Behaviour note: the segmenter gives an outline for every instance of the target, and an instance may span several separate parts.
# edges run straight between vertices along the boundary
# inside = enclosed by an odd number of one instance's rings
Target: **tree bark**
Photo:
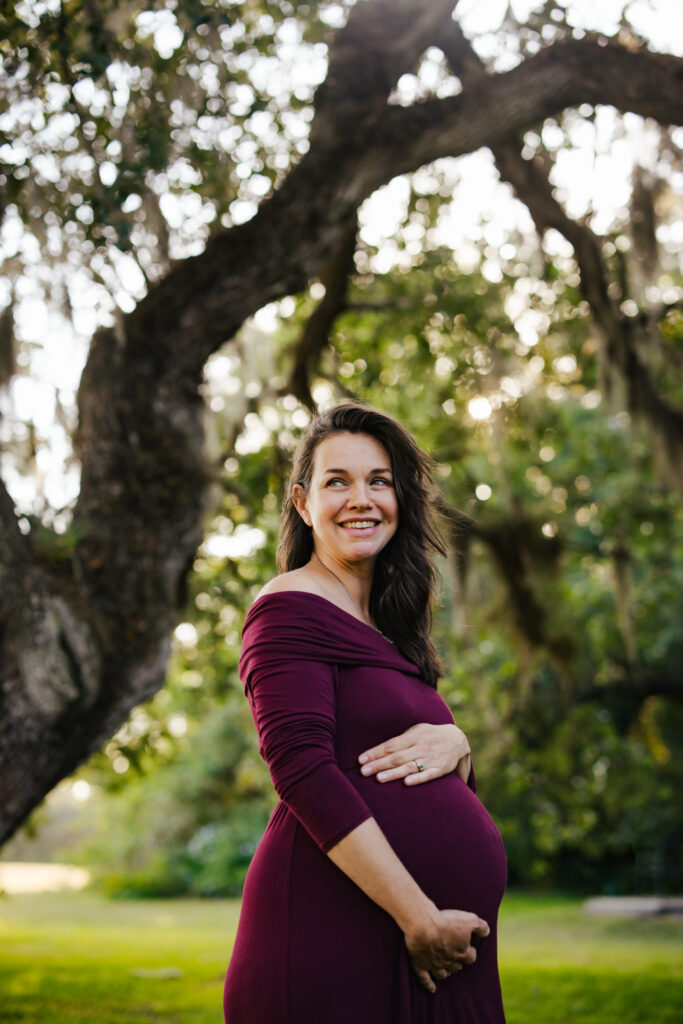
[[[201,255],[174,265],[132,313],[94,337],[80,387],[77,450],[82,466],[81,490],[64,558],[49,561],[20,530],[7,492],[0,491],[0,840],[9,837],[43,796],[108,738],[133,707],[163,685],[171,631],[182,603],[183,586],[201,535],[206,506],[207,475],[203,460],[202,402],[199,393],[203,364],[259,307],[302,289],[340,247],[361,202],[380,185],[437,157],[462,154],[497,143],[573,103],[611,103],[670,124],[683,122],[682,61],[662,54],[632,53],[614,44],[604,47],[587,40],[562,43],[454,98],[427,101],[406,109],[387,102],[398,77],[412,68],[423,51],[449,31],[454,0],[366,0],[353,7],[347,24],[332,40],[327,81],[319,89],[308,152],[250,222],[214,236]]]

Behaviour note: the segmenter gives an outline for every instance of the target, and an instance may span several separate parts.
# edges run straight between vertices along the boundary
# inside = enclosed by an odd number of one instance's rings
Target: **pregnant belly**
[[[411,788],[400,781],[382,784],[373,778],[364,778],[355,773],[352,780],[367,803],[394,850],[424,891],[442,908],[451,907],[474,912],[488,920],[494,920],[504,891],[506,879],[506,858],[501,837],[492,819],[479,799],[455,773]]]

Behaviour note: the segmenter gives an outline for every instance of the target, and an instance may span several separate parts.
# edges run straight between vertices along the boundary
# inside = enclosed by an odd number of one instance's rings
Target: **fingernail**
[[[365,764],[368,760],[368,755],[364,754],[363,754],[359,756],[359,761],[361,764]]]
[[[386,778],[386,773],[382,772],[379,772],[377,776],[378,781],[383,782]]]
[[[371,769],[369,765],[367,765],[361,768],[361,774],[365,775],[369,774]]]

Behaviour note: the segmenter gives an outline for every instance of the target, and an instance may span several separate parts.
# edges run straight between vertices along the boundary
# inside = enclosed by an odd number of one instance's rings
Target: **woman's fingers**
[[[439,777],[444,774],[446,770],[440,758],[434,758],[429,761],[426,755],[419,756],[416,752],[406,751],[404,760],[396,766],[392,766],[391,762],[380,760],[379,762],[361,766],[362,775],[368,776],[375,775],[378,781],[382,783],[403,779],[405,783],[411,785],[423,783]]]
[[[403,755],[415,746],[415,732],[420,726],[414,726],[405,732],[361,753],[358,758],[360,765],[372,764],[376,767],[377,762],[382,762],[382,767],[395,767],[405,759]],[[381,766],[376,770],[382,770]]]
[[[456,767],[456,772],[465,783],[467,783],[471,769],[471,757],[469,753],[460,759]]]
[[[410,747],[405,749],[363,764],[361,768],[361,773],[366,776],[373,775],[383,775],[382,781],[391,774],[392,778],[403,777],[407,770],[417,770],[416,760],[418,753],[415,748]]]
[[[419,968],[413,963],[413,968],[422,986],[429,992],[433,994],[436,990],[436,985],[430,974],[425,970]]]
[[[472,935],[487,936],[490,930],[486,921],[475,914],[453,909],[439,911],[426,930],[419,929],[413,933],[406,933],[405,940],[411,964],[422,984],[430,993],[435,991],[435,982],[442,981],[476,961],[477,953],[471,942]]]
[[[422,770],[415,771],[414,767],[411,767],[404,777],[404,783],[407,785],[419,785],[440,777],[447,773],[437,761],[429,767],[425,765]],[[425,759],[421,759],[423,764]]]
[[[453,974],[463,970],[464,962],[454,961],[446,968],[435,968],[428,971],[412,963],[413,969],[421,984],[427,991],[433,994],[437,991],[435,981],[440,981],[445,980]]]
[[[379,777],[379,781],[390,781],[401,778],[412,773],[420,773],[420,763],[424,772],[430,762],[433,767],[437,760],[436,756],[431,757],[425,749],[415,744],[410,744],[390,753],[367,762],[361,765],[361,773],[366,776],[374,775]]]
[[[417,741],[409,732],[386,743],[361,754],[358,759],[361,766],[361,770],[364,775],[376,775],[380,773],[393,772],[395,777],[402,777],[408,770],[418,771],[417,763],[419,759],[433,761],[437,758],[442,759],[438,747],[427,736],[421,741]]]
[[[420,753],[415,749],[409,749],[404,752],[363,765],[360,772],[365,776],[375,776],[379,782],[384,783],[403,779],[405,783],[411,785],[420,784],[442,776],[449,770],[442,757]]]

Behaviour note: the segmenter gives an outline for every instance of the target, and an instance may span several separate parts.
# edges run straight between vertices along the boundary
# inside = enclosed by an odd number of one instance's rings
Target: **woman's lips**
[[[379,524],[377,520],[369,520],[359,519],[357,520],[348,520],[339,524],[342,528],[348,531],[352,531],[358,533],[365,533],[370,532],[376,528]]]

